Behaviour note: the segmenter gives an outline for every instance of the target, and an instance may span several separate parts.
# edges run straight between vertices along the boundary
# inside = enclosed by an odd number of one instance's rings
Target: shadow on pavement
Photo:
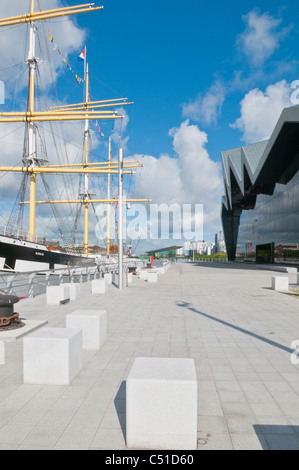
[[[280,349],[290,354],[294,353],[294,350],[281,344],[266,338],[250,331],[239,327],[235,325],[205,313],[201,312],[193,307],[192,307],[190,303],[181,301],[182,302],[176,302],[177,306],[185,308],[209,319],[217,322],[234,329],[242,333],[264,342],[272,346]]]

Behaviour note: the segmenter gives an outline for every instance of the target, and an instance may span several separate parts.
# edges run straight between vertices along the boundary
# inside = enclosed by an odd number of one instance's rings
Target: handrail
[[[109,272],[116,273],[118,270],[118,264],[110,261],[110,262],[91,267],[68,267],[48,270],[44,270],[21,272],[0,272],[0,294],[13,294],[18,296],[21,298],[32,298],[38,295],[45,293],[48,286],[52,284],[55,285],[65,282],[65,278],[68,278],[68,282],[74,282],[74,279],[81,283],[90,281],[92,277],[95,279],[99,276],[104,276],[104,274]],[[135,259],[129,259],[124,261],[124,267],[126,271],[130,267],[144,264],[140,261]]]

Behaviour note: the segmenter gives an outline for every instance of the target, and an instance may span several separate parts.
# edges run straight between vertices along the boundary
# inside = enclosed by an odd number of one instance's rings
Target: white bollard
[[[78,329],[54,328],[43,328],[25,337],[23,341],[23,376],[24,384],[64,385],[69,385],[81,370],[83,365],[82,352],[82,331]]]
[[[149,271],[148,274],[148,281],[149,283],[158,282],[158,273],[155,271]]]
[[[272,289],[276,291],[288,291],[289,287],[289,281],[288,277],[277,276],[273,276],[272,279]]]
[[[140,273],[139,278],[143,280],[148,280],[148,270],[146,269],[141,269]]]
[[[2,341],[0,341],[0,365],[4,365],[5,363],[5,343]]]
[[[105,279],[94,279],[96,280],[92,280],[92,294],[105,294],[108,290],[108,281]]]
[[[67,285],[61,284],[63,285],[55,286],[51,286],[47,287],[46,291],[47,305],[59,305],[70,300],[70,291],[68,287],[65,286]]]
[[[83,349],[90,350],[98,350],[106,340],[107,332],[107,312],[104,310],[77,310],[66,316],[66,328],[74,328],[82,330],[83,340]]]
[[[108,284],[112,284],[112,273],[105,273],[104,275],[104,279],[106,279],[108,283]]]
[[[192,450],[197,448],[197,383],[194,360],[190,359],[148,358],[136,358],[134,362],[126,382],[126,432],[127,444],[128,448],[151,449],[161,449]]]
[[[80,297],[81,289],[81,285],[78,283],[67,283],[62,285],[69,288],[70,297],[70,300],[76,300]]]

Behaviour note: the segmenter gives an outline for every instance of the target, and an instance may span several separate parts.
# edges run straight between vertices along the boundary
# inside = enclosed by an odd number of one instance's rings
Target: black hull
[[[73,267],[87,267],[95,265],[95,259],[64,253],[54,252],[49,250],[45,247],[41,246],[29,246],[26,242],[22,245],[12,239],[7,242],[0,241],[0,257],[5,259],[5,264],[4,268],[15,270],[17,260],[27,261],[35,263],[41,263],[45,264],[45,269],[53,269],[58,265]]]

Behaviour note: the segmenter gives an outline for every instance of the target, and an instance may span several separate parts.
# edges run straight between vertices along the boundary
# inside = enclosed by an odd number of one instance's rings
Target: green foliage
[[[226,253],[222,252],[217,253],[212,255],[201,255],[197,253],[196,253],[194,257],[195,260],[202,259],[226,259]]]

